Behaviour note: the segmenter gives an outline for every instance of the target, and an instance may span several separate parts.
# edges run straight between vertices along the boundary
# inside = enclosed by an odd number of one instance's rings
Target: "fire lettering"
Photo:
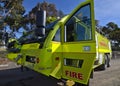
[[[78,79],[83,80],[83,75],[80,73],[78,73]]]
[[[75,78],[81,80],[83,80],[83,74],[70,71],[66,70],[65,73],[65,75],[71,77],[71,78]]]
[[[106,47],[108,47],[106,43],[102,42],[100,42],[100,45]]]

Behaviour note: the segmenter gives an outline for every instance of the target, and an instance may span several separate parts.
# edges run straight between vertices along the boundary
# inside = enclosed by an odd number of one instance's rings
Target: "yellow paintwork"
[[[8,59],[12,61],[16,62],[15,59],[19,54],[20,53],[9,53],[7,56]],[[22,64],[22,59],[19,59],[17,62],[17,64]]]
[[[97,56],[96,57],[96,53],[111,53],[110,44],[108,47],[109,40],[108,40],[96,32],[95,31],[94,6],[93,0],[87,0],[79,5],[78,7],[74,9],[72,13],[65,17],[61,19],[58,23],[54,25],[53,30],[50,31],[44,43],[43,48],[38,48],[40,47],[40,43],[36,43],[24,44],[21,46],[21,50],[20,53],[15,53],[17,54],[11,53],[8,54],[8,58],[9,58],[12,60],[18,56],[18,54],[21,54],[23,57],[18,61],[20,64],[32,69],[38,72],[47,76],[52,76],[58,79],[64,78],[65,79],[74,80],[72,81],[78,82],[83,84],[87,84],[90,77],[91,72],[93,69],[94,63]],[[86,5],[86,4],[90,4],[91,8],[91,12],[92,28],[92,40],[87,41],[73,42],[64,42],[64,31],[66,22],[72,17],[74,13],[75,13],[82,7]],[[52,40],[56,33],[58,29],[61,29],[61,38],[62,38],[60,42],[52,41]],[[33,63],[26,61],[26,57],[28,56],[30,56],[34,57],[39,59],[39,63],[35,62],[36,63]],[[72,64],[75,66],[67,66],[66,63],[66,59],[74,60]],[[81,63],[81,67],[79,67],[79,63],[80,61],[84,63]],[[81,23],[85,28],[86,29],[87,29],[87,27]],[[95,34],[97,34],[97,39],[96,41]],[[88,31],[86,30],[86,34],[88,34]],[[78,63],[74,63],[74,61],[76,62]],[[103,46],[100,45],[102,44]],[[104,40],[104,44],[103,42]]]
[[[23,45],[21,49],[38,49],[40,45],[39,43],[33,43],[31,44],[27,44]]]
[[[96,44],[98,45],[97,50],[98,52],[109,53],[107,52],[111,53],[111,47],[110,42],[107,38],[96,32],[96,35],[97,39]]]

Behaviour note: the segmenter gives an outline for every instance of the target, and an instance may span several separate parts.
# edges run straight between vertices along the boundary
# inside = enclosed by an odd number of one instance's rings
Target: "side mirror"
[[[36,28],[35,32],[37,36],[45,36],[45,32],[46,20],[46,11],[42,10],[38,10],[36,14],[36,24],[37,28]]]
[[[35,31],[35,35],[37,36],[44,37],[45,35],[45,28],[36,28]]]

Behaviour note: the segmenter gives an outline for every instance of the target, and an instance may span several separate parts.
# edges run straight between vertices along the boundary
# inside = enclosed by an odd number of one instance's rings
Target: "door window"
[[[65,42],[68,42],[81,41],[91,40],[92,38],[92,32],[91,34],[92,30],[91,28],[92,28],[91,24],[92,26],[91,22],[91,18],[90,5],[89,4],[81,8],[80,9],[80,10],[75,13],[66,24],[65,27]]]
[[[56,33],[53,39],[53,41],[61,42],[60,41],[60,28],[59,28]]]

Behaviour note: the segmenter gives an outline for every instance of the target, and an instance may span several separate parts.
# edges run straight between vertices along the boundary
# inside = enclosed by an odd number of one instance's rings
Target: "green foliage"
[[[107,27],[114,30],[114,29],[118,29],[118,25],[113,22],[109,22],[107,25]]]
[[[104,25],[101,29],[103,30],[101,31],[105,33],[104,34],[108,36],[108,38],[112,39],[113,40],[112,38],[114,38],[112,37],[118,34],[115,32],[120,30],[120,29],[117,24],[116,24],[113,22],[109,22],[108,25],[107,23],[105,27]],[[115,34],[115,33],[116,33],[117,34]],[[114,35],[113,35],[113,34],[114,34]]]
[[[19,13],[17,16],[13,18],[14,17],[8,16],[6,17],[4,21],[8,24],[6,25],[9,25],[11,30],[14,32],[14,31],[18,31],[20,27],[21,28],[22,27],[22,23],[21,23],[23,19],[23,18]]]
[[[105,36],[107,36],[112,42],[112,46],[113,44],[112,49],[116,50],[120,49],[120,29],[117,24],[116,24],[113,22],[109,22],[107,25],[102,28],[103,33],[104,31]]]
[[[13,36],[13,32],[15,32],[19,30],[19,27],[20,29],[23,25],[22,26],[23,15],[25,12],[25,10],[23,6],[22,5],[23,0],[0,0],[0,44],[3,44],[3,41],[7,42],[6,41],[7,37],[5,37],[5,33],[10,33],[9,36],[11,33],[10,32],[6,32],[6,27],[10,27],[8,28],[11,29],[12,33]]]
[[[22,5],[23,0],[4,0],[0,2],[5,5],[3,5],[3,10],[5,10],[3,17],[4,17],[4,23],[9,26],[11,30],[16,31],[18,31],[19,28],[22,27],[21,21],[23,17],[23,15],[25,12],[25,10],[23,6]]]
[[[61,17],[63,17],[64,13],[60,10],[57,10],[55,4],[49,3],[45,1],[41,3],[37,3],[39,4],[37,5],[29,12],[29,14],[23,16],[23,15],[25,12],[25,10],[23,6],[22,5],[23,0],[2,0],[1,2],[0,0],[0,4],[2,3],[4,5],[0,5],[0,9],[0,13],[3,13],[3,10],[5,10],[4,13],[3,18],[4,16],[4,22],[0,23],[0,28],[4,28],[5,25],[9,26],[10,28],[13,32],[16,31],[17,31],[22,27],[26,30],[33,29],[35,26],[36,13],[38,9],[38,5],[40,5],[40,6],[42,10],[46,10],[47,16],[47,23],[48,23],[52,22],[49,19],[50,17],[53,18],[52,21],[56,20],[58,16]],[[0,19],[2,20],[1,16]]]
[[[117,41],[120,45],[120,29],[116,29],[112,31],[111,31],[109,35],[109,38],[112,40]]]
[[[107,35],[110,34],[110,33],[112,30],[105,26],[101,28],[103,29],[102,30],[106,36]]]
[[[56,4],[49,3],[45,1],[41,3],[39,3],[28,13],[30,14],[25,15],[23,20],[24,24],[23,26],[25,30],[30,30],[35,28],[36,18],[36,13],[38,10],[39,5],[41,9],[41,10],[45,10],[46,12],[46,16],[47,16],[46,20],[46,24],[48,24],[56,20],[57,20],[58,15],[59,17],[63,17],[64,15],[64,14],[61,10],[57,10],[56,6],[54,5]]]

